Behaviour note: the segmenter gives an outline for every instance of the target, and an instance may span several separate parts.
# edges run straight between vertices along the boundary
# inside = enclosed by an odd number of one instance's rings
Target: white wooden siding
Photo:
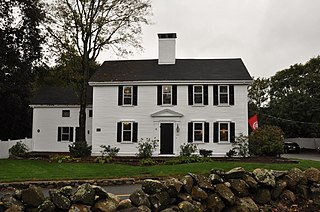
[[[143,86],[138,86],[138,106],[118,106],[118,86],[94,86],[93,102],[94,120],[92,126],[93,154],[98,155],[101,149],[99,145],[109,145],[112,147],[120,147],[119,155],[135,155],[137,151],[136,143],[126,144],[117,142],[117,122],[122,121],[133,121],[138,122],[138,139],[143,138],[159,139],[160,132],[159,127],[160,123],[174,123],[174,138],[174,151],[175,155],[179,155],[180,149],[180,145],[187,142],[187,128],[188,122],[195,121],[204,121],[210,123],[210,136],[209,143],[198,144],[198,149],[204,148],[213,150],[214,155],[220,156],[224,155],[231,148],[231,144],[225,144],[213,143],[213,123],[219,121],[230,121],[235,122],[235,135],[243,134],[247,135],[248,131],[247,116],[247,85],[234,85],[234,95],[235,105],[231,106],[213,106],[213,85],[208,85],[208,101],[209,105],[203,106],[194,106],[188,105],[188,85],[177,85],[177,106],[157,106],[157,85],[147,85]],[[151,114],[167,108],[177,112],[183,114],[183,117],[151,117]],[[180,128],[180,133],[175,132],[178,124]],[[158,155],[160,151],[157,149],[154,155]],[[101,132],[97,132],[97,128],[101,129]]]

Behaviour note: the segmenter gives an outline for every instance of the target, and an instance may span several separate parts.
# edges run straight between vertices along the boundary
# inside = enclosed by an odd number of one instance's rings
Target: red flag
[[[258,127],[258,117],[256,113],[255,115],[251,116],[253,117],[250,117],[248,121],[250,126],[251,127],[253,131],[257,129]]]

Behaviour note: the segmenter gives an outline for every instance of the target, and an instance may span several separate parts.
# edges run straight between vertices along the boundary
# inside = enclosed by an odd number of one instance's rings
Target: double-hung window
[[[171,105],[172,103],[172,86],[162,86],[162,104],[165,105]]]
[[[132,122],[122,122],[122,142],[132,142]]]
[[[58,139],[56,139],[60,142],[61,141],[66,141],[70,142],[69,141],[73,142],[73,134],[74,128],[72,127],[58,127]]]
[[[62,110],[62,117],[70,117],[70,110]]]
[[[213,88],[213,104],[216,105],[226,106],[233,105],[235,104],[234,95],[234,85],[214,85]]]
[[[194,122],[193,125],[193,141],[196,142],[203,142],[204,138],[204,122]]]
[[[215,122],[214,125],[214,142],[217,143],[230,143],[234,142],[235,138],[235,123],[233,122]]]
[[[220,85],[219,88],[219,104],[229,104],[229,94],[228,90],[229,86],[225,85]]]
[[[193,85],[194,103],[195,105],[199,104],[203,104],[203,86],[199,85],[195,85],[194,87]]]
[[[117,142],[129,143],[133,142],[137,142],[138,128],[138,123],[130,121],[125,121],[121,122],[118,122],[117,125]]]
[[[222,142],[229,142],[229,123],[220,122],[219,125],[219,141]]]
[[[133,91],[132,86],[124,86],[123,89],[123,105],[132,105],[132,103]]]
[[[198,121],[196,122],[189,122],[188,125],[188,142],[193,143],[191,142],[197,143],[201,143],[203,142],[208,143],[209,141],[209,124],[208,122]]]

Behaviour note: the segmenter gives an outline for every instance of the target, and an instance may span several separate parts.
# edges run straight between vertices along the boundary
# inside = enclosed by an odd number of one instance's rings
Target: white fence
[[[320,147],[320,138],[288,138],[284,140],[286,141],[295,142],[299,144],[300,148],[313,149],[317,149],[317,147]]]
[[[26,138],[24,139],[15,140],[1,141],[0,139],[0,159],[7,158],[9,157],[9,149],[18,142],[22,141],[21,142],[27,145],[29,151],[32,151],[33,149],[33,140],[31,139]]]

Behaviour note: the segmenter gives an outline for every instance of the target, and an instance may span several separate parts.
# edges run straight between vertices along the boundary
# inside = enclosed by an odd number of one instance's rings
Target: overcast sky
[[[144,52],[136,53],[132,56],[129,56],[125,59],[154,59],[158,57],[158,48],[157,33],[162,32],[177,32],[176,58],[242,58],[251,75],[255,77],[269,77],[273,75],[278,71],[287,68],[296,63],[305,63],[311,58],[320,54],[320,0],[151,0],[152,6],[153,16],[150,18],[154,24],[143,27],[142,44]],[[99,60],[116,59],[120,58],[110,58],[105,55]]]

